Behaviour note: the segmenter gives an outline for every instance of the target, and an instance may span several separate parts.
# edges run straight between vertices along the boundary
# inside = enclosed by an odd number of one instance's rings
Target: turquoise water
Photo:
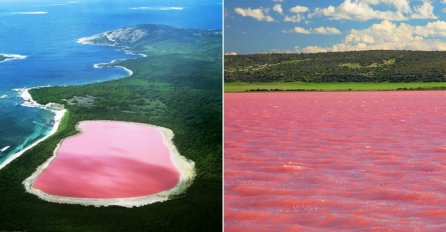
[[[221,29],[221,1],[150,1],[134,0],[130,1],[114,0],[85,0],[73,1],[69,0],[53,1],[47,0],[23,1],[1,0],[0,5],[0,53],[26,55],[26,59],[0,62],[0,149],[6,149],[0,155],[0,165],[8,157],[48,134],[53,124],[53,113],[44,109],[25,107],[20,104],[24,101],[14,89],[18,88],[53,85],[74,85],[111,80],[124,77],[128,74],[122,68],[93,68],[93,64],[108,62],[115,59],[123,59],[136,57],[114,48],[77,44],[77,39],[117,28],[142,24],[164,24],[187,28]]]

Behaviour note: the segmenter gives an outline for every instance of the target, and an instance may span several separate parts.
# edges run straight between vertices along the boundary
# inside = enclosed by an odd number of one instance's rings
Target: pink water
[[[323,92],[260,93],[225,94],[225,231],[430,231],[446,231],[446,92],[428,91],[406,92]]]
[[[61,144],[56,157],[50,164],[38,177],[33,187],[49,194],[59,196],[85,198],[123,198],[143,196],[153,194],[173,188],[177,184],[179,177],[179,173],[171,161],[169,150],[163,142],[162,134],[158,129],[142,124],[112,121],[84,121],[79,124],[82,134],[67,138]]]

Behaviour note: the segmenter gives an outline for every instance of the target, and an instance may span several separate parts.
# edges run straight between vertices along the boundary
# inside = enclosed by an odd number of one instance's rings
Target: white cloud
[[[48,14],[48,12],[40,11],[37,11],[33,12],[14,12],[10,14],[26,15],[39,15]]]
[[[422,5],[414,7],[414,14],[410,16],[412,17],[410,18],[419,19],[434,19],[438,18],[434,15],[433,11],[433,7],[430,1],[426,0],[424,0]]]
[[[296,33],[305,34],[311,34],[311,31],[302,27],[294,27],[293,31]]]
[[[133,7],[129,9],[134,10],[147,10],[164,11],[179,10],[183,10],[184,8],[185,7],[180,7],[176,6],[172,7],[149,7],[146,6],[142,7]]]
[[[444,21],[437,20],[437,21],[427,23],[425,26],[415,26],[415,30],[418,35],[425,37],[445,37],[446,39],[446,22]]]
[[[292,29],[293,30],[283,31],[285,33],[292,33],[309,34],[341,34],[341,33],[337,28],[331,27],[325,27],[309,28],[305,28],[297,26]]]
[[[419,5],[414,6],[413,11],[410,5],[410,0],[344,0],[340,5],[336,6],[331,5],[325,8],[316,8],[314,13],[310,16],[320,15],[329,17],[332,20],[343,20],[366,21],[373,19],[377,19],[395,21],[399,21],[408,20],[409,18],[418,19],[433,19],[437,18],[433,13],[433,6],[429,0],[425,0]]]
[[[268,14],[269,9],[259,8],[255,9],[247,8],[246,9],[242,8],[235,8],[235,12],[242,16],[247,17],[251,17],[259,21],[273,22],[275,20],[270,16]]]
[[[304,6],[301,6],[297,5],[297,6],[290,8],[290,12],[297,13],[304,13],[309,11],[309,8]]]
[[[295,23],[303,21],[305,19],[304,14],[305,13],[309,11],[309,8],[304,6],[300,6],[298,5],[289,9],[290,12],[295,13],[294,15],[285,15],[283,19],[284,22],[291,22]]]
[[[375,24],[364,30],[352,30],[347,34],[342,42],[329,47],[322,47],[314,46],[306,47],[301,50],[305,52],[342,51],[363,50],[446,50],[446,43],[444,40],[446,37],[446,22],[440,21],[430,22],[423,26],[414,26],[404,23],[396,24],[386,20],[379,23]]]
[[[297,15],[288,16],[284,16],[284,21],[287,22],[291,22],[295,23],[300,22],[303,20],[303,16],[299,14],[295,14]]]
[[[396,20],[404,20],[407,18],[403,15],[411,12],[408,1],[406,0],[397,0],[393,1],[387,0],[344,0],[340,5],[336,6],[329,6],[326,8],[316,8],[315,13],[321,15],[327,16],[333,20],[346,20],[365,21],[373,19]],[[382,4],[393,10],[380,11],[373,9],[373,6]]]
[[[303,47],[302,52],[307,53],[316,53],[323,52],[327,52],[329,51],[325,48],[317,46],[308,46],[304,48]]]
[[[281,4],[276,4],[275,6],[274,4],[273,10],[279,13],[279,14],[283,14],[283,10]]]
[[[332,27],[318,27],[314,29],[314,32],[318,34],[341,34],[341,31],[340,33],[339,29]]]

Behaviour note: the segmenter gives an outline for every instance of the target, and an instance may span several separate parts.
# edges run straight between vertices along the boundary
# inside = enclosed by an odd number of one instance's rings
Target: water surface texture
[[[27,57],[23,59],[0,62],[0,164],[5,161],[7,157],[23,149],[49,132],[53,124],[53,113],[42,109],[25,107],[21,105],[23,101],[13,89],[18,88],[53,85],[71,85],[105,81],[124,77],[128,74],[122,68],[94,68],[93,64],[108,62],[117,59],[133,58],[138,57],[109,47],[83,45],[76,43],[77,39],[122,27],[144,24],[164,24],[178,27],[216,29],[221,28],[221,21],[209,20],[203,20],[195,15],[206,17],[214,11],[208,9],[221,9],[221,4],[198,0],[190,1],[164,1],[158,0],[152,1],[134,0],[130,1],[112,0],[80,0],[76,1],[62,0],[35,0],[31,1],[19,0],[1,0],[0,5],[0,54],[19,54]]]
[[[225,94],[225,231],[446,231],[446,118],[446,92],[436,91],[408,92],[336,92],[246,93]]]

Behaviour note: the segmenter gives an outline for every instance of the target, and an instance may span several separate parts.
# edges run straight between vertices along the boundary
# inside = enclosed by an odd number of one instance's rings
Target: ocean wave
[[[164,11],[181,10],[185,9],[184,8],[184,7],[175,6],[173,7],[151,7],[145,6],[143,7],[133,7],[129,9],[134,10],[147,10]]]
[[[91,45],[95,45],[91,40],[91,38],[89,37],[83,37],[85,38],[81,38],[76,41],[77,43],[82,44]]]
[[[6,57],[6,59],[2,61],[0,61],[1,62],[3,62],[11,60],[22,59],[26,59],[27,57],[26,55],[14,54],[6,54],[0,53],[0,56],[2,56]]]
[[[42,11],[32,11],[28,12],[13,12],[10,14],[19,15],[39,15],[48,14],[48,12]]]
[[[106,67],[106,66],[111,64],[109,63],[96,63],[98,64],[94,64],[93,67],[97,69],[100,68]]]
[[[10,147],[11,146],[7,146],[3,147],[1,150],[0,148],[0,153],[2,153],[9,149]]]

